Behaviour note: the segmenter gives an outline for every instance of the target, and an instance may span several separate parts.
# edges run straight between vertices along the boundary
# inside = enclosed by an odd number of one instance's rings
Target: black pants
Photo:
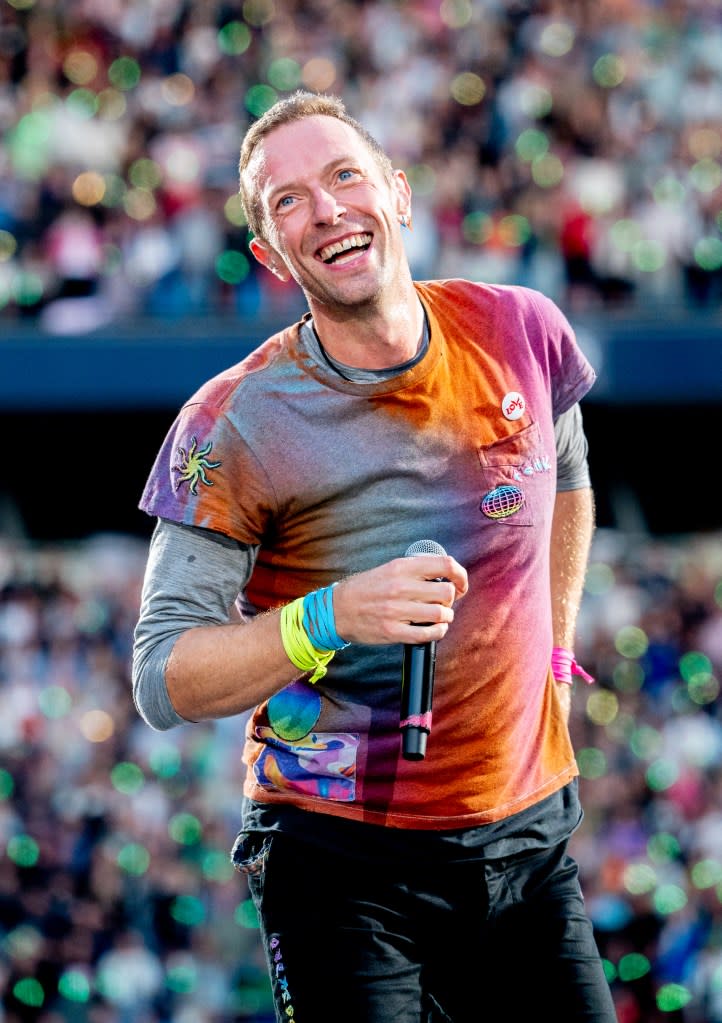
[[[566,852],[566,843],[498,860],[483,860],[476,853],[434,863],[419,855],[384,860],[366,855],[359,842],[344,852],[309,844],[295,836],[277,832],[240,835],[233,853],[236,866],[248,875],[249,886],[259,917],[278,1021],[290,1023],[528,1023],[543,1016],[560,1023],[616,1023],[616,1014],[579,886],[577,866]]]

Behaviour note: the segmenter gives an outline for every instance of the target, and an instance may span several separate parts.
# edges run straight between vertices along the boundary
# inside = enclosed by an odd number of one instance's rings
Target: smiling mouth
[[[355,254],[359,252],[367,250],[371,243],[373,235],[365,233],[359,233],[348,237],[340,241],[326,246],[319,250],[318,255],[323,262],[328,264],[335,263],[341,260],[349,254]]]

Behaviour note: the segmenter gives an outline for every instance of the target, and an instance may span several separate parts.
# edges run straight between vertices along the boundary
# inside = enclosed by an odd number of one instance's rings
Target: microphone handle
[[[402,754],[405,759],[416,761],[425,758],[427,739],[431,729],[432,706],[436,649],[436,641],[430,641],[423,644],[405,644],[402,675],[401,710]]]

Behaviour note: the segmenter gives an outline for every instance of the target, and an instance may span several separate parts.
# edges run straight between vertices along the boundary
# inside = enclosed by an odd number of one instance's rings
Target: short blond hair
[[[265,238],[264,213],[259,195],[252,189],[245,173],[257,147],[269,134],[280,126],[298,121],[304,118],[319,115],[333,117],[351,127],[368,147],[388,181],[393,179],[393,167],[390,159],[376,139],[353,117],[347,112],[344,102],[337,96],[299,90],[278,101],[247,129],[240,151],[239,170],[240,185],[239,193],[250,231],[257,237]]]

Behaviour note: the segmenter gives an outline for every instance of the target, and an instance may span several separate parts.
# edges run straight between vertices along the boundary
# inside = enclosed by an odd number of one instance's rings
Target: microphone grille
[[[432,540],[426,539],[416,541],[409,546],[405,552],[404,556],[413,556],[421,554],[447,555],[445,549],[438,543]]]

